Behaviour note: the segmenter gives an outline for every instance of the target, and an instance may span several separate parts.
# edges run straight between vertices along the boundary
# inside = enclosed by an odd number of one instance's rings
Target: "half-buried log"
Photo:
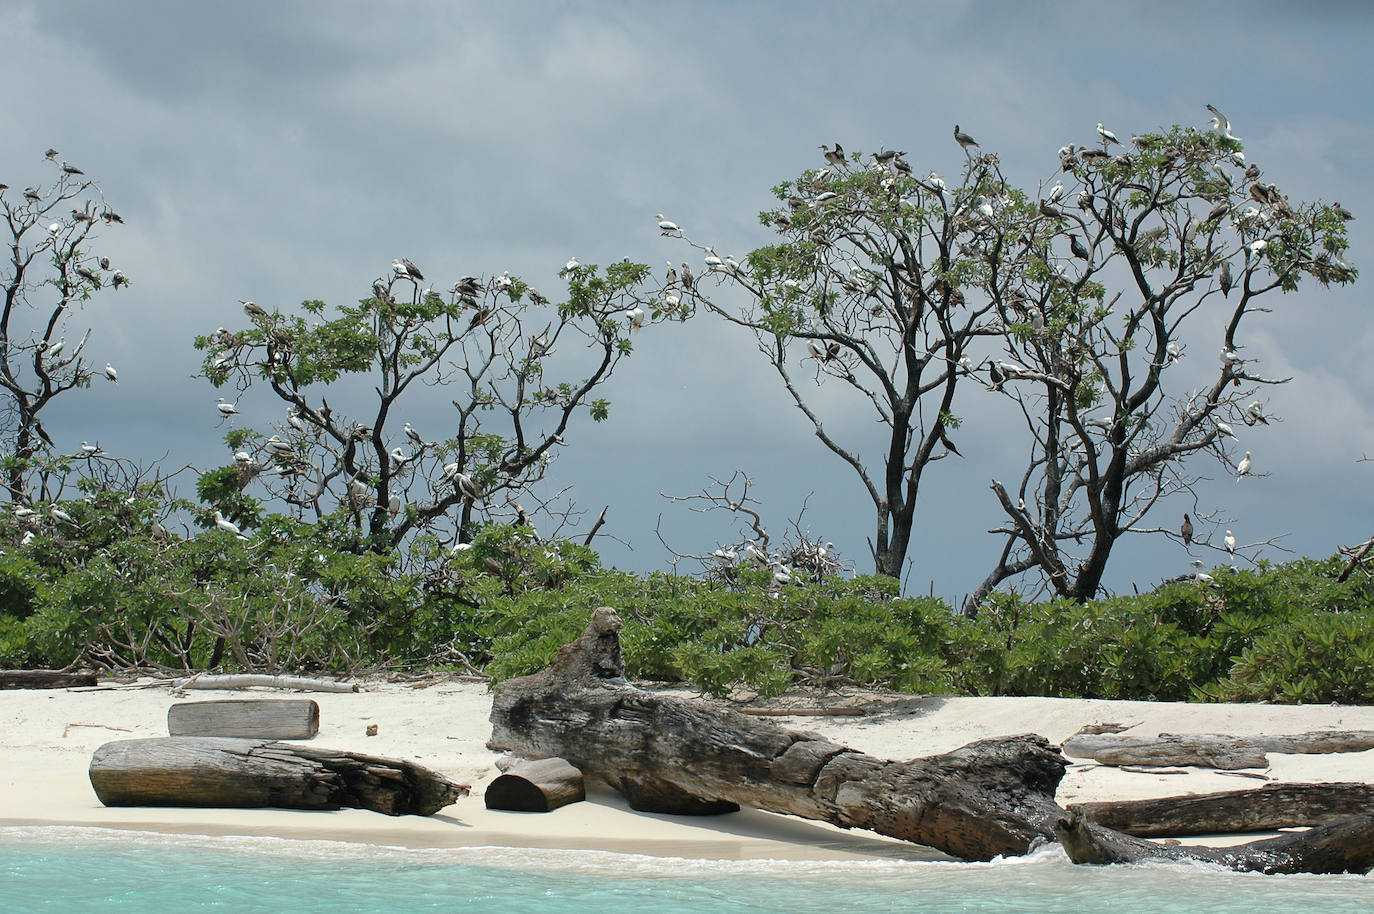
[[[226,808],[280,808],[326,810],[353,807],[394,815],[431,815],[468,793],[469,789],[417,764],[354,753],[262,740],[209,737],[171,737],[115,741],[100,746],[93,755],[88,776],[99,800],[107,806],[164,806]]]
[[[1078,734],[1065,740],[1061,748],[1066,755],[1077,758],[1090,758],[1101,764],[1113,766],[1130,765],[1167,767],[1172,766],[1194,766],[1230,770],[1267,767],[1269,752],[1303,754],[1355,752],[1374,748],[1374,731],[1319,731],[1300,734],[1233,736],[1211,734],[1161,734],[1157,737],[1136,737],[1101,734]]]
[[[317,702],[309,699],[250,699],[175,703],[168,709],[168,731],[171,736],[212,736],[269,739],[311,739],[319,732],[320,712]]]
[[[51,689],[96,686],[98,677],[92,673],[75,673],[51,670],[0,670],[0,689],[8,690],[17,689]]]
[[[622,623],[612,608],[595,609],[589,626],[577,640],[562,647],[548,669],[495,687],[490,747],[534,758],[560,757],[621,791],[634,809],[657,811],[729,810],[742,805],[829,822],[844,828],[858,827],[933,847],[973,861],[1025,853],[1038,838],[1060,836],[1076,862],[1127,862],[1155,857],[1211,860],[1238,869],[1284,872],[1367,872],[1374,864],[1374,817],[1364,816],[1283,838],[1225,849],[1168,847],[1081,821],[1075,826],[1053,798],[1068,762],[1039,735],[978,741],[949,753],[906,761],[881,760],[811,734],[789,730],[710,703],[650,693],[626,682],[618,635]]]
[[[1358,811],[1374,809],[1374,784],[1354,783],[1284,783],[1254,789],[1179,796],[1144,800],[1088,802],[1072,805],[1071,810],[1081,810],[1089,821],[1136,837],[1154,837],[1270,831],[1294,827],[1307,827],[1331,824]]]
[[[1374,866],[1374,815],[1351,815],[1332,824],[1267,840],[1226,848],[1168,846],[1120,833],[1086,821],[1081,811],[1076,810],[1056,824],[1057,836],[1073,863],[1093,864],[1131,863],[1154,859],[1197,860],[1219,864],[1236,870],[1274,874],[1315,873],[1319,874],[1366,873]]]
[[[547,812],[585,799],[585,787],[582,772],[562,758],[541,759],[520,761],[508,768],[488,785],[484,797],[486,807],[490,809],[531,812]]]

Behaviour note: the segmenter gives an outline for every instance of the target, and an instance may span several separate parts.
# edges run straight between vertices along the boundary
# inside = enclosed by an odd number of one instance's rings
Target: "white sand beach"
[[[871,834],[753,810],[707,818],[683,818],[634,812],[608,787],[591,788],[587,800],[544,814],[488,811],[482,799],[486,784],[497,775],[498,754],[488,751],[490,695],[483,682],[441,682],[424,685],[372,682],[355,694],[291,693],[269,690],[172,692],[168,685],[143,682],[82,689],[0,691],[0,825],[65,825],[207,835],[265,835],[422,847],[491,846],[585,849],[713,859],[776,859],[933,858],[938,852]],[[471,794],[432,817],[390,817],[373,812],[102,807],[91,788],[87,772],[92,752],[106,741],[167,735],[167,709],[175,702],[249,697],[311,697],[321,706],[321,727],[312,745],[415,761],[471,787]],[[833,705],[865,705],[863,716],[768,718],[776,724],[813,732],[876,756],[902,759],[945,752],[977,739],[1033,732],[1058,743],[1088,724],[1130,724],[1129,735],[1148,736],[1160,733],[1286,734],[1331,729],[1374,730],[1374,707],[1155,703],[1037,698],[922,697],[862,694],[828,698]],[[1057,793],[1061,804],[1093,800],[1140,798],[1254,788],[1267,781],[1204,769],[1187,769],[1180,773],[1142,773],[1075,761]],[[1249,771],[1273,782],[1374,781],[1374,751],[1324,755],[1271,755],[1269,769]],[[1188,843],[1233,843],[1253,837],[1190,838]],[[377,736],[366,736],[368,724],[377,724]]]

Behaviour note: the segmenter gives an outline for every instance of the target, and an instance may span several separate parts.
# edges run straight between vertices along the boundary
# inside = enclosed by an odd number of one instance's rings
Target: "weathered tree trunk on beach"
[[[1066,755],[1077,758],[1091,758],[1103,765],[1172,766],[1194,766],[1231,770],[1267,767],[1269,752],[1304,754],[1354,752],[1374,748],[1374,731],[1319,731],[1300,734],[1237,736],[1210,734],[1179,734],[1163,733],[1156,737],[1134,737],[1109,734],[1078,734],[1065,741],[1061,748]]]
[[[52,689],[95,686],[98,678],[92,673],[76,673],[52,670],[0,670],[0,689],[6,690],[19,689]]]
[[[114,741],[101,746],[94,753],[88,774],[97,796],[105,806],[162,806],[224,808],[275,808],[329,810],[347,807],[366,809],[391,815],[431,815],[468,793],[469,789],[417,764],[360,754],[263,740],[210,737],[173,737]]]
[[[1274,840],[1225,849],[1167,847],[1072,818],[1052,799],[1068,763],[1039,735],[978,741],[949,753],[901,762],[878,759],[811,734],[789,730],[712,703],[650,693],[626,682],[618,635],[622,623],[614,611],[603,606],[577,640],[561,648],[547,670],[497,685],[493,702],[491,747],[533,758],[560,757],[621,791],[634,809],[666,812],[729,810],[741,805],[829,822],[844,828],[856,827],[934,847],[967,860],[1026,853],[1037,839],[1060,837],[1076,862],[1131,862],[1152,858],[1208,860],[1237,869],[1271,872],[1367,872],[1374,864],[1374,817],[1363,816]]]
[[[1042,737],[1029,736],[975,743],[944,755],[906,762],[878,759],[812,735],[789,730],[709,703],[651,694],[624,681],[618,638],[620,619],[603,607],[579,640],[563,648],[549,670],[499,684],[493,700],[491,748],[510,750],[531,758],[558,756],[621,791],[634,809],[661,812],[730,811],[742,805],[857,827],[935,847],[962,858],[986,860],[1000,854],[1023,854],[1037,838],[1053,838],[1053,822],[1063,813],[1052,798],[1067,763]]]
[[[1374,784],[1356,783],[1289,783],[1268,785],[1258,789],[1187,795],[1145,800],[1088,802],[1072,805],[1071,810],[1080,810],[1089,821],[1136,837],[1157,837],[1271,831],[1285,828],[1329,825],[1360,811],[1374,809]]]
[[[1273,874],[1312,873],[1316,874],[1367,873],[1374,867],[1374,815],[1350,815],[1335,823],[1270,839],[1232,847],[1170,846],[1131,836],[1088,822],[1078,810],[1056,823],[1057,836],[1072,861],[1079,864],[1135,863],[1153,859],[1196,860],[1219,864],[1235,870]]]
[[[311,739],[319,732],[320,710],[316,701],[308,699],[247,699],[175,703],[168,709],[168,731],[170,736],[210,736],[267,739]]]
[[[488,809],[530,812],[547,812],[585,799],[584,777],[581,771],[560,757],[520,761],[505,768],[504,772],[488,785],[483,798]]]

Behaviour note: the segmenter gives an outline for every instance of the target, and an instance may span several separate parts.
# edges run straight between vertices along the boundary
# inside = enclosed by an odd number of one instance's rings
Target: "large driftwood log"
[[[1304,754],[1364,751],[1374,747],[1374,731],[1319,731],[1301,734],[1279,735],[1230,736],[1211,734],[1161,734],[1157,737],[1134,737],[1103,734],[1078,734],[1065,741],[1061,748],[1065,755],[1076,758],[1090,758],[1104,765],[1175,766],[1207,767],[1228,770],[1268,767],[1268,752]]]
[[[6,690],[19,689],[50,689],[97,686],[97,676],[91,673],[75,673],[51,670],[0,670],[0,689]]]
[[[709,703],[654,695],[625,682],[618,638],[620,621],[612,609],[601,608],[580,640],[563,648],[549,670],[499,684],[493,700],[491,745],[533,758],[559,756],[624,793],[633,808],[651,811],[727,811],[741,804],[873,831],[929,845],[967,859],[987,860],[999,854],[1024,854],[1035,839],[1052,837],[1053,822],[1063,814],[1052,798],[1067,763],[1041,736],[979,742],[945,755],[905,762],[878,759],[809,734],[792,731]]]
[[[488,785],[483,798],[488,809],[530,812],[547,812],[586,798],[583,773],[560,757],[519,761],[507,767],[504,772]]]
[[[1367,872],[1374,864],[1374,816],[1356,817],[1304,833],[1227,849],[1168,847],[1083,822],[1070,828],[1070,816],[1052,800],[1067,763],[1042,737],[1026,736],[976,742],[950,753],[907,761],[884,761],[809,734],[789,730],[712,704],[650,693],[625,682],[618,638],[621,622],[613,610],[602,607],[579,639],[563,647],[547,670],[497,685],[493,701],[491,746],[533,758],[559,756],[623,792],[633,808],[661,811],[731,809],[740,804],[873,831],[935,847],[965,859],[986,860],[998,854],[1022,854],[1038,837],[1060,835],[1076,862],[1121,862],[1158,858],[1210,860],[1238,869],[1283,872]]]
[[[319,732],[320,712],[318,704],[311,699],[248,699],[175,703],[168,709],[168,731],[170,736],[212,736],[269,739],[311,739]]]
[[[1131,863],[1152,859],[1197,860],[1219,864],[1236,870],[1277,874],[1312,873],[1325,874],[1369,872],[1374,866],[1374,815],[1349,816],[1335,823],[1262,841],[1226,848],[1168,846],[1120,833],[1086,821],[1080,810],[1057,822],[1056,832],[1072,862],[1092,864]]]
[[[1148,800],[1085,802],[1071,806],[1071,810],[1081,810],[1089,821],[1136,837],[1154,837],[1270,831],[1293,827],[1307,827],[1331,824],[1357,811],[1374,809],[1374,784],[1354,783],[1288,783],[1268,785],[1257,789],[1178,796]]]
[[[98,798],[107,806],[149,806],[318,809],[361,808],[393,815],[431,815],[467,793],[469,789],[417,764],[354,753],[261,740],[209,737],[171,737],[115,741],[100,746],[93,755],[89,775]]]

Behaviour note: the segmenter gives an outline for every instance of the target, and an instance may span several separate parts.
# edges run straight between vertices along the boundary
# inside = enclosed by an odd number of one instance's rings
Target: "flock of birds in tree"
[[[1230,154],[1234,166],[1243,168],[1251,199],[1262,207],[1239,214],[1238,221],[1268,224],[1276,218],[1295,214],[1287,199],[1274,185],[1262,182],[1260,170],[1237,149]],[[1063,172],[1070,172],[1081,163],[1093,167],[1113,158],[1112,147],[1126,148],[1115,132],[1099,121],[1095,127],[1101,146],[1065,145],[1057,151]],[[1012,361],[996,360],[985,363],[991,390],[1000,390],[1007,381],[1025,377],[1052,380]],[[1198,232],[1233,214],[1230,203],[1220,202],[1200,221],[1190,215],[1182,231],[1184,243],[1190,243]],[[882,148],[871,156],[874,167],[889,168],[899,176],[911,177],[914,173],[903,152]],[[1064,214],[1058,205],[1066,192],[1062,181],[1057,181],[1038,204],[1040,215],[1061,218]],[[808,339],[809,357],[824,365],[839,357],[842,347],[838,341],[823,342]],[[828,168],[848,170],[855,164],[838,142],[819,146]],[[794,196],[788,201],[792,209],[823,207],[841,196],[827,188],[809,200]],[[695,278],[685,261],[677,268],[668,263],[670,289],[678,281],[687,292],[693,291]],[[1232,382],[1238,385],[1244,359],[1228,345],[1221,352],[1222,365],[1232,371]],[[1236,142],[1229,119],[1213,105],[1205,106],[1212,117],[1211,129]],[[982,148],[977,140],[955,123],[952,136],[968,157]],[[1240,415],[1245,425],[1269,424],[1262,403],[1256,399]],[[739,272],[739,264],[729,257],[723,262],[707,247],[706,269]],[[1219,268],[1218,287],[1227,298],[1235,284],[1229,260]],[[1081,260],[1091,261],[1093,254],[1076,234],[1069,233],[1070,254]],[[1246,258],[1263,255],[1269,242],[1257,237],[1242,247]],[[658,213],[658,227],[663,236],[681,236],[681,226]],[[1252,454],[1248,450],[1234,468],[1236,482],[1252,473]],[[1194,543],[1194,526],[1186,513],[1179,535],[1187,548]],[[1227,422],[1212,418],[1219,436],[1239,440]],[[1141,234],[1144,241],[1161,241],[1167,231],[1161,226]],[[942,194],[947,187],[934,170],[924,180]],[[1229,529],[1222,541],[1229,555],[1235,556],[1236,539]],[[792,226],[785,212],[774,216],[774,226],[782,230]],[[1332,207],[1339,218],[1348,221],[1355,217],[1337,202]],[[1170,363],[1182,356],[1177,343],[1169,343],[1167,357]],[[983,368],[965,358],[960,364],[968,374]],[[1031,324],[1036,331],[1043,329],[1043,316],[1031,314]],[[991,204],[983,200],[979,209],[987,219],[993,216]],[[940,435],[949,452],[960,454],[944,434]],[[1321,254],[1340,269],[1348,269],[1348,264]],[[1145,142],[1138,136],[1132,142],[1144,150]],[[738,558],[717,552],[716,559]],[[1206,574],[1199,573],[1198,580],[1211,580]],[[1088,423],[1107,425],[1102,419]]]

